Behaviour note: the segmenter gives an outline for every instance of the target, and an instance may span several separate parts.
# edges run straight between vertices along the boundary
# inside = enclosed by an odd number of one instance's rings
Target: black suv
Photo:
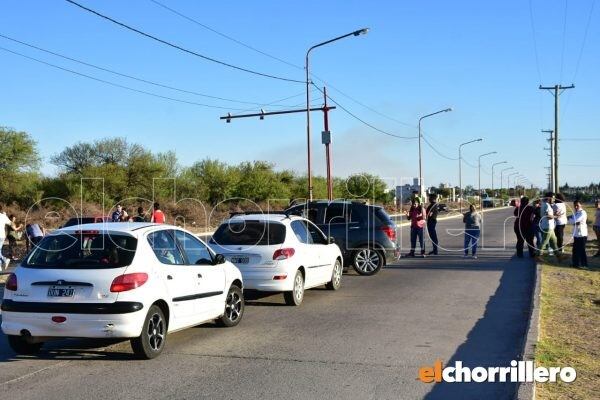
[[[315,224],[328,236],[333,238],[340,249],[344,258],[344,265],[352,264],[357,273],[364,275],[372,275],[380,271],[384,265],[398,258],[399,254],[399,247],[396,241],[396,225],[382,207],[370,205],[361,202],[347,201],[315,201],[291,207],[285,211],[291,214],[303,216]]]

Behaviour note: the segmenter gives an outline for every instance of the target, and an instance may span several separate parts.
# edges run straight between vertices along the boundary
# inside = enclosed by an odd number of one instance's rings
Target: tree
[[[0,200],[7,202],[16,201],[24,205],[39,198],[38,187],[40,176],[37,171],[40,163],[36,142],[31,137],[28,133],[5,127],[0,127]]]

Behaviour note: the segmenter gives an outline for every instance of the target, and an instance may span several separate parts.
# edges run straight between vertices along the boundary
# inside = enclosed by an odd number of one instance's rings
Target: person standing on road
[[[123,214],[123,210],[121,205],[119,203],[116,207],[116,210],[112,213],[112,217],[111,218],[112,222],[120,222]]]
[[[419,240],[421,251],[421,256],[425,258],[425,248],[423,232],[423,228],[425,224],[425,220],[423,212],[423,208],[418,200],[415,199],[411,201],[411,207],[409,211],[405,212],[406,218],[410,220],[411,224],[410,232],[411,248],[410,252],[406,255],[409,257],[415,257],[415,252],[417,237]]]
[[[427,227],[428,234],[432,242],[433,249],[427,254],[432,255],[438,255],[438,239],[436,230],[437,220],[439,210],[437,200],[437,195],[430,195],[429,200],[430,204],[426,207]]]
[[[563,250],[563,246],[564,230],[567,223],[567,212],[564,195],[561,193],[556,194],[556,198],[555,202],[552,206],[555,218],[555,233],[557,241],[557,246],[560,252],[564,251]]]
[[[146,215],[145,215],[143,207],[142,208],[141,206],[137,208],[137,214],[134,218],[134,222],[147,222]]]
[[[573,232],[573,240],[574,238],[572,253],[572,267],[579,268],[587,268],[588,264],[587,261],[587,257],[585,249],[587,240],[587,212],[583,209],[579,200],[575,200],[574,205],[575,213],[568,218],[568,222],[574,225]]]
[[[554,254],[560,259],[560,253],[557,246],[555,232],[555,217],[552,205],[554,194],[548,191],[542,201],[541,210],[541,220],[540,225],[543,238],[542,244],[540,250],[540,255],[543,255],[544,249],[547,247],[552,249]]]
[[[163,212],[160,208],[159,202],[155,202],[153,205],[153,210],[151,220],[151,222],[159,224],[161,224],[165,223],[165,216]]]
[[[477,212],[475,205],[471,204],[468,212],[463,215],[463,221],[465,224],[464,251],[464,258],[468,257],[469,249],[470,247],[472,250],[472,258],[476,259],[477,257],[476,253],[478,241],[480,236],[481,224],[482,221],[481,214]]]
[[[10,215],[9,219],[11,223],[7,227],[7,237],[9,244],[8,248],[9,256],[10,260],[16,261],[17,259],[15,250],[17,242],[21,238],[23,225],[18,225],[16,221],[16,215]]]
[[[600,257],[600,200],[597,199],[595,202],[595,206],[596,208],[595,213],[595,217],[593,227],[593,229],[596,235],[596,239],[598,246],[598,250],[596,254],[592,257]]]
[[[514,214],[515,218],[514,229],[517,240],[516,249],[516,253],[517,257],[522,258],[524,255],[524,245],[526,242],[531,258],[535,255],[533,247],[533,234],[532,223],[534,210],[529,204],[529,199],[525,196],[521,198],[519,206],[515,207]]]
[[[28,251],[39,243],[43,238],[45,234],[45,230],[37,223],[27,224],[25,228],[26,236],[26,241],[27,251]]]
[[[10,263],[10,258],[6,257],[2,254],[2,250],[4,243],[6,239],[6,228],[12,223],[8,217],[3,210],[2,204],[0,207],[0,271],[7,269]]]
[[[536,255],[538,255],[541,249],[541,245],[543,241],[540,224],[541,222],[541,203],[539,199],[534,201],[533,214],[532,226],[535,239],[535,243]]]

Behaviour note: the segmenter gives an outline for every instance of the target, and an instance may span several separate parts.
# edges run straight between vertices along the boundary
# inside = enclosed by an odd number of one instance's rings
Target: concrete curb
[[[540,306],[541,284],[541,264],[535,264],[534,289],[532,295],[531,301],[530,316],[526,334],[523,341],[522,356],[522,361],[534,361],[536,346],[539,339],[540,321]],[[521,383],[518,388],[515,399],[520,400],[535,400],[536,396],[536,392],[535,383]]]

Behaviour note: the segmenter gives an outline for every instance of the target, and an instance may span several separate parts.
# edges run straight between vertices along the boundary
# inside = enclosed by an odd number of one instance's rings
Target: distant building
[[[413,184],[407,184],[396,186],[396,200],[397,204],[405,203],[409,200],[411,196],[413,191],[419,191],[419,178],[413,178]]]

